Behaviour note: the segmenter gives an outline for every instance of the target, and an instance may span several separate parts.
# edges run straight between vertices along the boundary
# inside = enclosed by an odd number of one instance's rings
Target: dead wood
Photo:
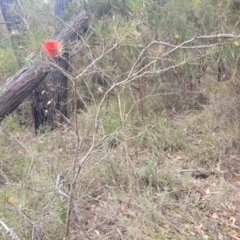
[[[0,122],[8,115],[14,111],[31,92],[46,76],[50,70],[43,66],[42,62],[36,56],[36,59],[32,61],[32,63],[27,66],[22,68],[13,76],[8,79],[7,80],[4,85],[0,97]],[[69,40],[76,36],[78,31],[82,29],[87,29],[87,18],[88,20],[87,12],[82,11],[58,34],[57,39],[64,44]]]

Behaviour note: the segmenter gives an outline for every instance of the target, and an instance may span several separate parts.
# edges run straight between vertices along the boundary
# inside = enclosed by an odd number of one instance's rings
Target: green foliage
[[[118,115],[113,113],[111,114],[112,113],[108,113],[103,116],[102,117],[103,127],[106,134],[110,134],[115,132],[121,128],[121,123],[120,119]]]
[[[17,71],[18,67],[14,53],[11,48],[7,48],[3,46],[0,46],[0,70],[1,74],[0,79],[2,80],[8,77],[9,77]]]
[[[5,122],[7,129],[10,129],[8,130],[12,133],[14,133],[19,130],[21,126],[20,127],[19,118],[17,115],[12,115],[7,117]]]

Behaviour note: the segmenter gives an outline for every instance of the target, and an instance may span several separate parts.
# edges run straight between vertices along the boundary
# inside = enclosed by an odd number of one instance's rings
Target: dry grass
[[[165,1],[161,4],[148,1],[129,1],[125,8],[125,1],[97,1],[86,1],[93,7],[89,30],[76,41],[69,43],[71,70],[69,74],[69,112],[75,112],[70,119],[71,125],[61,125],[53,132],[47,131],[43,134],[35,134],[30,124],[28,115],[29,105],[23,104],[23,110],[26,114],[20,118],[13,114],[0,123],[0,225],[0,239],[17,239],[9,234],[16,234],[19,239],[48,240],[66,239],[103,240],[234,240],[240,239],[240,217],[239,206],[240,202],[239,111],[239,95],[238,70],[239,48],[237,26],[239,22],[239,14],[234,15],[236,22],[233,28],[226,22],[232,12],[229,8],[230,2],[219,1],[219,4],[211,4],[207,1]],[[53,25],[41,20],[43,15],[49,15],[49,9],[37,12],[31,3],[32,26],[31,31],[32,40],[26,34],[26,56],[35,51],[37,55],[42,41],[53,32]],[[4,80],[18,69],[13,52],[5,46],[1,46],[0,59],[3,63],[0,76],[0,82]],[[228,63],[226,78],[231,80],[224,82],[216,82],[221,60]],[[229,38],[228,34],[213,35],[219,33],[215,26],[221,26],[221,32],[236,32],[236,37]],[[78,111],[72,106],[77,103],[86,107]],[[27,57],[23,63],[29,64]]]
[[[223,128],[222,121],[213,118],[212,104],[200,111],[177,114],[164,113],[145,120],[144,124],[135,124],[135,118],[131,119],[122,126],[115,111],[116,106],[112,104],[108,110],[108,114],[102,115],[100,128],[96,137],[96,144],[88,159],[81,167],[72,196],[71,212],[69,216],[70,226],[69,239],[185,239],[236,239],[240,236],[238,207],[240,202],[239,187],[239,176],[240,168],[237,148],[233,145],[236,140],[231,131]],[[96,110],[93,108],[77,117],[82,144],[80,151],[75,154],[76,140],[75,130],[69,126],[64,126],[53,132],[46,133],[42,135],[34,135],[31,129],[20,126],[15,118],[10,116],[1,126],[1,135],[0,139],[1,149],[1,219],[11,228],[15,231],[20,239],[63,239],[66,231],[66,219],[68,212],[68,203],[76,165],[74,161],[84,156],[91,146],[93,133],[92,124]],[[1,239],[8,239],[4,229],[0,233]]]

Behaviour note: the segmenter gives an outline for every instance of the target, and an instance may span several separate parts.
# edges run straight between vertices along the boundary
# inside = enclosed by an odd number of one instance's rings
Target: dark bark
[[[31,65],[20,70],[12,77],[7,80],[3,88],[3,92],[1,96],[0,97],[0,121],[4,119],[7,115],[13,112],[19,105],[29,94],[39,83],[41,81],[46,77],[47,73],[42,70],[38,72],[36,71],[36,67],[35,65]]]
[[[67,78],[61,71],[57,70],[51,70],[50,75],[50,84],[51,94],[52,94],[51,98],[53,101],[51,105],[53,109],[58,111],[53,111],[52,114],[56,113],[55,114],[54,118],[56,119],[57,113],[60,113],[59,112],[66,117],[67,117],[67,90],[68,80]],[[61,19],[63,13],[66,9],[70,0],[56,0],[55,5],[55,16],[59,19]],[[55,59],[55,62],[62,70],[67,71],[69,67],[68,58],[69,55],[66,51],[63,55]],[[59,30],[63,27],[63,22],[59,20],[57,22],[57,23],[55,35],[59,34]],[[62,122],[63,118],[58,118],[58,121]]]
[[[66,25],[62,31],[57,35],[56,39],[64,43],[71,39],[72,39],[77,36],[78,36],[78,31],[81,30],[86,29],[88,25],[87,22],[88,16],[87,18],[87,13],[84,11],[83,11],[79,14],[72,20],[67,24]],[[76,25],[80,24],[79,25],[79,26]]]
[[[14,11],[16,7],[16,3],[15,0],[0,0],[0,5],[4,21],[6,22],[6,26],[9,32],[11,32],[14,30],[19,30],[19,28],[21,24],[21,20],[20,18]]]
[[[50,127],[54,126],[54,117],[53,110],[51,106],[51,104],[48,104],[50,100],[50,94],[47,86],[45,82],[41,81],[37,86],[31,93],[29,97],[31,102],[33,116],[34,118],[34,122],[35,130],[37,130],[42,126],[50,126]]]
[[[20,105],[23,100],[28,96],[31,91],[33,91],[46,75],[49,70],[45,70],[42,65],[38,60],[34,60],[32,65],[30,65],[21,69],[13,76],[7,80],[3,87],[2,95],[1,93],[0,98],[0,122],[9,114]],[[79,30],[86,28],[87,22],[87,12],[83,11],[77,15],[70,23],[66,25],[64,29],[58,34],[57,39],[64,44],[66,41],[76,35]]]
[[[63,115],[67,117],[67,90],[68,80],[66,76],[62,74],[63,73],[58,70],[51,70],[50,75],[50,87],[52,90],[52,96],[54,109],[60,111]],[[69,66],[68,61],[68,53],[65,53],[63,56],[56,59],[56,63],[59,67],[65,71],[67,71]]]
[[[55,5],[54,12],[55,16],[61,16],[64,12],[68,6],[68,4],[72,1],[70,0],[56,0]],[[61,22],[60,20],[59,22]]]
[[[50,102],[50,97],[48,93],[48,88],[45,82],[43,80],[45,79],[42,79],[42,81],[36,87],[29,95],[30,102],[31,104],[33,117],[35,130],[37,130],[42,126],[50,126],[52,130],[54,122],[54,117],[53,112],[51,108],[51,105],[48,105],[49,100]]]
[[[61,123],[62,118],[57,118],[58,110],[62,114],[67,117],[67,77],[62,74],[59,70],[51,70],[49,76],[50,84],[49,88],[48,86],[42,84],[39,88],[32,92],[31,96],[32,102],[31,100],[31,105],[33,110],[33,114],[35,126],[36,130],[43,126],[49,126],[53,129],[56,125],[55,122],[60,121]],[[67,7],[70,0],[56,0],[55,5],[55,10],[54,10],[56,18],[56,30],[55,35],[57,35],[63,26],[63,22],[61,20],[61,16]],[[68,61],[68,55],[66,52],[63,57],[59,57],[54,59],[56,65],[57,65],[65,71],[67,71],[69,66]],[[51,104],[47,104],[51,98]],[[44,95],[41,94],[44,92]]]

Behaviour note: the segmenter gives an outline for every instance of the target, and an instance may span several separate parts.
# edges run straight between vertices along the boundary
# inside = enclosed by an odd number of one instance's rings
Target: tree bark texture
[[[50,85],[49,88],[46,84],[42,83],[32,92],[30,96],[33,115],[35,127],[35,130],[37,130],[42,126],[48,126],[52,129],[56,127],[56,122],[62,122],[63,119],[58,117],[59,112],[67,117],[67,84],[68,80],[66,76],[63,75],[61,71],[57,70],[51,70],[49,76]],[[57,18],[56,25],[55,37],[60,31],[63,27],[64,22],[65,21],[61,20],[61,16],[66,9],[70,0],[55,0],[55,15]],[[69,66],[68,61],[68,53],[64,53],[62,57],[55,58],[54,60],[55,64],[59,66],[62,70],[67,71]],[[46,103],[50,102],[50,104]]]
[[[31,102],[32,109],[32,113],[34,118],[34,122],[35,130],[39,130],[41,126],[48,126],[52,128],[53,125],[54,127],[54,117],[55,115],[51,106],[51,104],[48,104],[50,100],[50,96],[48,88],[45,82],[41,81],[31,93],[29,96],[29,98]]]
[[[3,92],[0,97],[0,121],[3,120],[5,116],[13,112],[17,107],[29,94],[38,84],[41,80],[45,78],[47,74],[48,73],[41,70],[42,71],[36,71],[36,67],[33,65],[20,69],[14,76],[13,76],[7,80],[3,88]]]
[[[21,103],[29,94],[46,76],[50,69],[44,69],[41,61],[37,60],[33,60],[33,63],[21,69],[13,76],[8,79],[5,83],[3,87],[2,92],[0,96],[0,122],[8,115],[18,107]],[[88,17],[86,12],[82,11],[72,20],[65,27],[57,36],[57,40],[64,43],[68,40],[77,35],[77,31],[87,28],[87,21]]]
[[[48,87],[51,89],[52,95],[51,93],[51,97],[53,100],[53,108],[60,111],[63,115],[67,117],[67,94],[68,80],[66,76],[61,72],[58,70],[51,70],[50,75],[50,84],[52,84]],[[63,56],[56,59],[56,63],[59,67],[65,71],[67,71],[69,66],[68,61],[68,53],[64,53]]]
[[[61,71],[53,69],[50,72],[49,81],[50,79],[50,84],[49,89],[52,101],[51,105],[49,105],[52,109],[54,111],[51,111],[52,116],[53,120],[52,125],[54,128],[54,121],[62,122],[63,118],[57,118],[58,114],[59,113],[63,114],[66,118],[67,116],[67,95],[68,79]],[[60,28],[61,30],[64,25],[64,21],[60,21],[65,10],[67,9],[68,5],[71,1],[72,0],[56,0],[55,5],[55,16],[56,16],[58,20],[56,24],[56,28],[55,35],[59,34]],[[59,57],[54,59],[57,66],[58,65],[62,70],[67,71],[69,67],[68,59],[69,61],[69,55],[66,51],[62,56]]]

